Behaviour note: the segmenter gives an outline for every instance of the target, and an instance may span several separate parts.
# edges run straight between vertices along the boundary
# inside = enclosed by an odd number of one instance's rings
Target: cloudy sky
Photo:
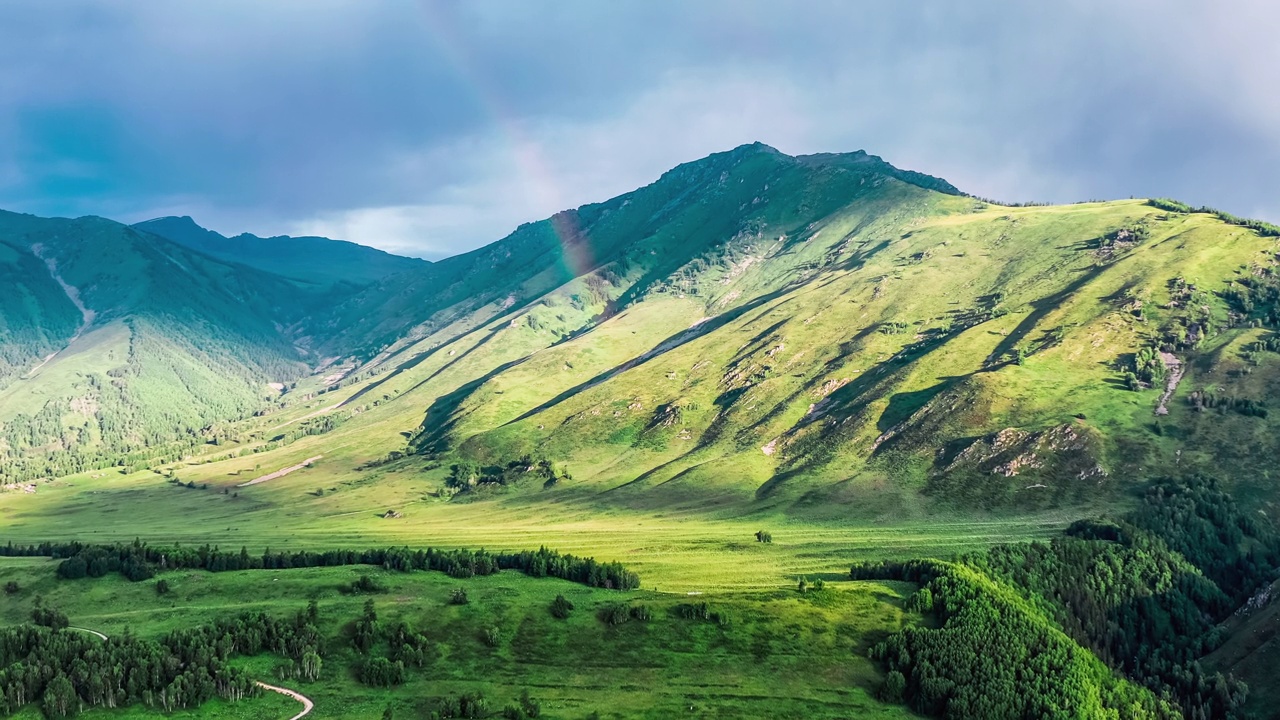
[[[183,213],[222,233],[322,234],[432,259],[497,240],[520,223],[636,188],[676,164],[757,139],[790,154],[865,149],[897,165],[944,177],[968,192],[997,199],[1055,201],[1161,195],[1280,222],[1280,42],[1280,4],[1255,0],[870,1],[628,0],[435,2],[132,0],[128,2],[0,3],[0,208],[50,215],[98,214],[126,221]]]

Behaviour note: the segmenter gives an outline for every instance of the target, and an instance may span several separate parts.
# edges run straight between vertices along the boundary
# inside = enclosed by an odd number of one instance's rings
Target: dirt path
[[[25,378],[30,378],[61,352],[71,347],[93,323],[96,313],[85,305],[82,300],[78,289],[68,283],[58,274],[56,258],[43,256],[43,246],[37,243],[31,246],[31,250],[34,255],[45,262],[50,274],[81,314],[82,322],[65,347],[50,354],[34,367],[26,373]]]
[[[273,431],[285,427],[294,423],[304,421],[342,407],[348,400],[344,401],[325,407],[303,416],[284,422],[270,429]]]
[[[289,720],[298,720],[309,714],[314,707],[314,703],[308,698],[295,691],[284,688],[273,686],[256,680],[255,683],[258,687],[287,696],[303,704],[303,710],[299,713]]]
[[[290,720],[298,720],[309,714],[314,707],[314,703],[310,699],[295,691],[285,688],[274,686],[258,681],[254,681],[257,686],[263,689],[280,694],[284,695],[303,704],[303,710],[299,713],[293,716]],[[97,631],[85,628],[68,626],[66,629],[79,631],[89,633],[98,637],[104,641],[108,639],[106,635]]]
[[[68,626],[66,629],[88,633],[96,636],[105,641],[108,639],[106,635],[100,632],[86,628],[72,626]]]
[[[239,488],[250,486],[258,484],[281,477],[301,469],[323,458],[323,455],[319,455],[310,458],[296,465],[290,466],[240,484],[235,486]]]

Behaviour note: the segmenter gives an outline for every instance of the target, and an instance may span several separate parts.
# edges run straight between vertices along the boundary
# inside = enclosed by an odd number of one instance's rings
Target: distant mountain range
[[[292,385],[334,395],[325,442],[355,443],[365,463],[396,453],[498,464],[528,453],[571,463],[581,487],[610,491],[610,502],[696,508],[778,506],[821,517],[922,511],[935,506],[1024,509],[1092,504],[1123,498],[1133,478],[1173,470],[1234,468],[1241,497],[1277,502],[1266,459],[1279,448],[1269,404],[1280,390],[1276,240],[1267,227],[1165,201],[1131,200],[1048,207],[1006,207],[969,197],[941,179],[899,169],[863,152],[793,157],[756,143],[679,166],[643,189],[524,225],[492,245],[432,264],[323,238],[224,237],[179,217],[127,226],[100,218],[45,219],[7,213],[0,216],[0,272],[11,291],[0,297],[0,478],[23,481],[108,465],[140,468],[240,434],[238,420],[281,411],[301,396]],[[315,449],[261,447],[283,468]]]
[[[311,236],[298,237],[278,236],[263,238],[247,233],[228,237],[200,226],[189,216],[176,217],[170,216],[137,223],[133,227],[225,261],[238,263],[300,281],[331,285],[340,283],[356,285],[369,284],[390,275],[423,267],[427,261],[390,254],[383,251],[349,242]]]

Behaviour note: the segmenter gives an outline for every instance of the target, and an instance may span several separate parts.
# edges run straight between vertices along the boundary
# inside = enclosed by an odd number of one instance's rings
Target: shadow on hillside
[[[774,300],[789,290],[787,287],[761,296],[739,307],[717,316],[693,327],[670,336],[640,355],[617,365],[565,391],[529,410],[514,419],[502,424],[500,427],[515,424],[547,410],[576,395],[611,379],[625,372],[648,362],[726,325],[752,310]]]
[[[529,305],[529,301],[518,303],[489,319],[484,325],[457,334],[442,343],[417,354],[403,361],[386,377],[371,383],[344,401],[343,405],[349,404],[370,393],[404,372],[413,369],[440,351],[467,336],[482,329],[486,325],[497,322],[508,316],[521,311]],[[469,353],[492,337],[496,330],[501,328],[500,323],[495,329],[491,329],[490,337],[483,340],[464,354]],[[442,369],[432,374],[432,378],[439,374]],[[418,383],[415,389],[423,383]]]
[[[450,432],[464,416],[457,416],[456,413],[463,401],[477,389],[495,377],[526,362],[530,356],[525,356],[500,365],[489,372],[436,399],[428,408],[424,414],[423,431],[409,442],[414,452],[441,452],[447,449],[447,439]],[[427,429],[427,422],[434,417],[446,418],[439,424]]]
[[[1060,306],[1079,290],[1091,282],[1108,268],[1105,266],[1096,266],[1082,272],[1079,277],[1057,293],[1031,302],[1033,310],[991,352],[986,361],[987,365],[1001,364],[1017,345],[1025,339],[1044,317]]]

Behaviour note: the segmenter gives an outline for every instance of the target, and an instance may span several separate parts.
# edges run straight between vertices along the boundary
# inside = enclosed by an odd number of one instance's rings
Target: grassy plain
[[[210,544],[259,552],[266,548],[325,548],[401,545],[519,550],[544,546],[566,552],[622,562],[640,573],[645,589],[678,592],[776,588],[792,585],[800,575],[843,576],[853,560],[946,556],[999,543],[1052,536],[1078,517],[1079,510],[1002,516],[946,514],[873,523],[805,522],[774,513],[743,517],[707,515],[694,509],[645,511],[613,508],[565,488],[544,494],[504,496],[468,502],[447,501],[431,496],[437,485],[405,473],[328,475],[322,460],[314,466],[267,483],[239,490],[177,486],[154,474],[86,476],[46,484],[17,503],[0,504],[3,539],[28,542],[78,539],[89,542],[131,541],[139,536],[153,543]],[[772,544],[756,543],[754,533],[764,528],[773,534]],[[388,508],[402,512],[402,518],[382,518]],[[336,488],[316,496],[316,488]]]
[[[865,656],[869,645],[916,619],[901,608],[910,584],[834,581],[823,591],[801,595],[793,589],[721,592],[692,597],[643,590],[620,594],[552,579],[535,579],[511,572],[459,581],[434,572],[403,574],[372,568],[330,568],[212,573],[200,571],[164,573],[149,581],[134,584],[116,576],[78,581],[57,580],[51,560],[7,559],[0,561],[0,582],[18,581],[21,593],[0,597],[0,623],[24,622],[37,595],[68,613],[72,624],[114,635],[129,631],[146,638],[249,610],[290,615],[314,598],[320,606],[320,625],[328,640],[322,677],[314,683],[274,680],[275,659],[265,656],[237,660],[260,679],[296,689],[316,702],[313,718],[377,718],[391,705],[400,717],[420,717],[437,697],[480,691],[497,711],[527,690],[542,703],[544,718],[582,718],[596,711],[604,718],[731,717],[791,718],[908,717],[906,709],[874,700],[881,673]],[[350,671],[357,658],[345,634],[368,596],[375,600],[380,622],[403,620],[438,642],[439,658],[426,669],[410,671],[407,684],[390,690],[364,687]],[[288,717],[297,706],[271,694],[237,705],[213,703],[196,714],[176,714],[168,717]],[[649,606],[653,619],[609,627],[596,618],[602,606],[618,602]],[[704,600],[731,618],[728,624],[678,618],[671,611],[676,604]],[[387,588],[385,595],[343,595],[337,586],[368,573]],[[566,621],[553,618],[547,608],[557,593],[571,599],[576,609]],[[138,708],[84,715],[88,718],[151,718],[159,715]],[[470,604],[448,605],[450,591],[464,587]],[[481,638],[492,627],[500,638],[495,648]],[[162,578],[173,590],[161,597],[154,588]]]

